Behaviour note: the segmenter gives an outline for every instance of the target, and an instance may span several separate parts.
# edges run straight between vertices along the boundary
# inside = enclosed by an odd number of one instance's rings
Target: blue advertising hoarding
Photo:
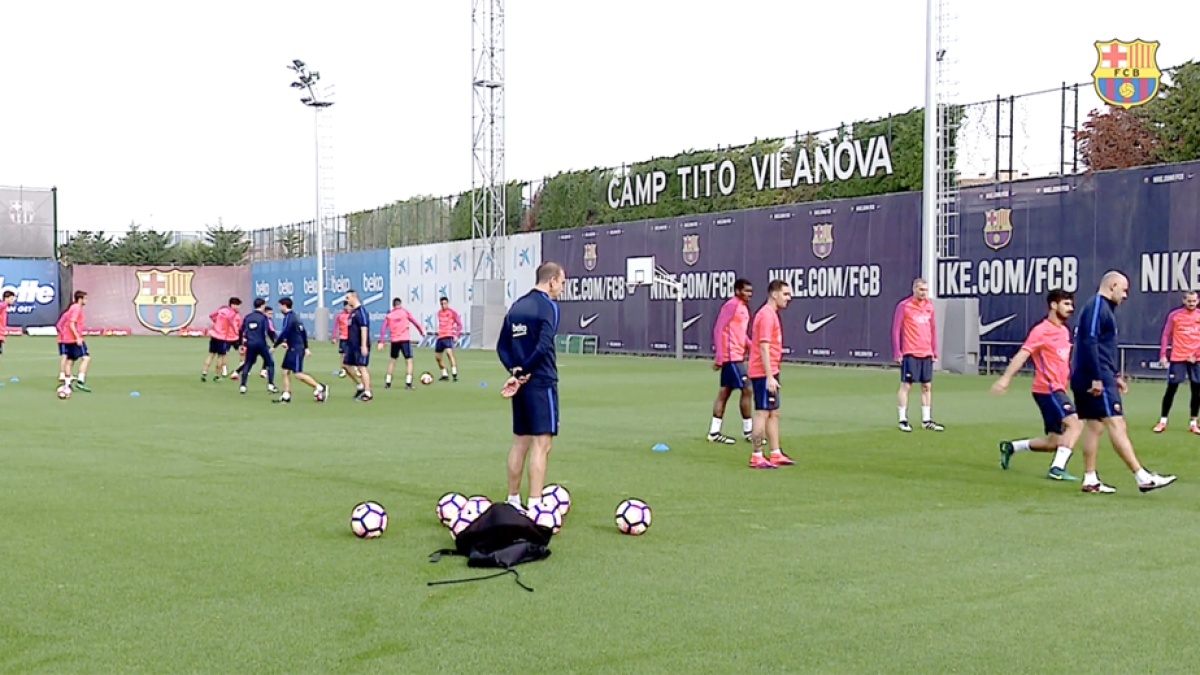
[[[59,264],[53,260],[0,258],[0,293],[11,290],[17,296],[8,314],[8,326],[13,327],[40,326],[54,326],[59,315]]]

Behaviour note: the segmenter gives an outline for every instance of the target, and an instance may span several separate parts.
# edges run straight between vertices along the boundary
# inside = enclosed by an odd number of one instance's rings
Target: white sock
[[[227,376],[227,365],[226,367],[222,367],[222,377]]]
[[[1086,472],[1083,481],[1083,485],[1091,485],[1100,483],[1097,472]]]
[[[1152,478],[1150,473],[1143,467],[1134,472],[1135,477],[1138,483],[1147,483],[1151,482]]]
[[[899,421],[904,423],[907,419],[907,411],[906,407],[900,406],[899,408],[898,406]]]
[[[1015,452],[1031,451],[1030,442],[1027,438],[1026,439],[1013,441],[1013,448]]]
[[[722,419],[717,417],[713,417],[710,426],[710,430],[709,435],[714,435],[719,433],[721,429],[722,423]]]
[[[1163,417],[1161,418],[1160,419],[1160,423],[1164,425],[1168,424],[1168,419],[1167,417]]]
[[[457,370],[456,366],[452,366],[451,370],[452,374],[456,376],[457,374]]]
[[[405,381],[407,385],[411,385],[412,383],[412,376],[413,375],[410,374],[406,375]]]
[[[441,374],[443,377],[447,376],[447,372],[445,368],[442,368],[441,370]]]
[[[74,379],[79,383],[83,383],[85,382],[86,374],[82,373],[77,377]]]
[[[391,384],[392,380],[392,376],[391,375],[387,375],[386,378],[386,382],[387,384]]]
[[[508,495],[506,501],[509,504],[518,508],[522,507],[519,493],[514,495]]]
[[[782,454],[782,450],[777,448],[778,449],[772,449],[771,451],[771,455]]]
[[[365,397],[372,397],[370,390],[364,390],[363,394],[364,394]]]
[[[1198,425],[1198,420],[1196,419],[1192,419],[1189,426],[1192,427],[1197,427]]]
[[[923,422],[927,422],[931,421],[931,406],[921,406],[922,416]]]
[[[752,430],[753,422],[752,418],[743,418],[743,434],[750,434]]]
[[[1072,449],[1061,446],[1057,448],[1055,457],[1052,464],[1052,468],[1056,468],[1064,471],[1068,462],[1072,454]]]
[[[290,392],[284,392],[281,397],[282,400],[290,400],[291,396]]]
[[[356,385],[356,390],[360,392],[364,390],[364,386],[361,382]]]

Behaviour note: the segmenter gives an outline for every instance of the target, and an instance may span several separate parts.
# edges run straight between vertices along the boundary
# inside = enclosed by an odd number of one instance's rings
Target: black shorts
[[[520,387],[512,399],[513,425],[513,435],[524,436],[542,435],[546,434],[556,435],[559,427],[559,407],[556,387],[542,387],[525,385]]]
[[[215,338],[210,338],[208,353],[212,354],[221,355],[227,354],[230,344],[228,341]]]
[[[351,366],[364,367],[369,366],[369,353],[364,355],[360,346],[347,341],[343,353],[343,364]]]
[[[411,341],[404,340],[391,343],[390,353],[391,359],[398,359],[402,353],[406,360],[412,360]]]
[[[3,352],[4,340],[0,340],[0,354],[4,353]]]
[[[1072,394],[1075,400],[1079,416],[1082,420],[1098,420],[1123,415],[1123,409],[1122,402],[1118,388],[1114,385],[1105,387],[1100,396],[1095,396],[1086,390],[1072,389]]]
[[[1069,396],[1063,391],[1056,391],[1049,394],[1033,393],[1033,397],[1041,412],[1044,423],[1044,432],[1048,434],[1062,434],[1065,430],[1062,420],[1076,414],[1076,410]]]
[[[68,360],[73,361],[79,360],[88,355],[86,342],[82,344],[64,343],[59,343],[59,354],[66,356]]]
[[[301,349],[287,349],[282,364],[283,369],[298,373],[303,372],[304,351]]]
[[[742,363],[730,361],[722,364],[720,375],[720,388],[741,389],[748,385],[749,381],[744,371]]]
[[[449,349],[454,349],[455,338],[451,337],[438,337],[436,344],[436,352],[439,353],[443,352]]]
[[[780,397],[781,389],[773,393],[769,392],[766,385],[767,377],[750,379],[753,387],[755,410],[770,411],[779,409],[780,405]],[[774,374],[775,379],[779,382],[779,374]]]
[[[1169,366],[1168,383],[1180,383],[1187,381],[1194,383],[1200,383],[1200,363],[1191,363],[1185,361],[1181,362],[1171,362]]]
[[[340,339],[338,343],[338,350],[339,354],[345,354],[347,348],[348,340]]]
[[[933,374],[933,356],[919,357],[911,355],[904,355],[902,360],[901,371],[901,378],[902,382],[911,383],[931,383]]]

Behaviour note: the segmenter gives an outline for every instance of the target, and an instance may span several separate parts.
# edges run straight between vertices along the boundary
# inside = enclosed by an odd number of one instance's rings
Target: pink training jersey
[[[908,355],[922,358],[931,356],[936,359],[938,355],[936,335],[936,326],[933,303],[926,299],[918,301],[912,295],[899,303],[895,310],[892,329],[893,358],[899,359],[903,356]]]
[[[339,340],[348,340],[348,333],[349,311],[344,310],[338,314],[335,320],[336,335]]]
[[[60,317],[56,325],[57,334],[59,343],[75,344],[82,339],[82,330],[83,326],[82,313],[82,305],[78,303],[73,303],[69,307]]]
[[[462,324],[458,313],[454,310],[450,308],[438,310],[438,338],[453,337],[457,338],[461,334]]]
[[[209,318],[213,321],[213,326],[209,332],[210,337],[217,340],[228,341],[232,341],[238,339],[238,330],[235,330],[233,317],[238,316],[237,311],[227,305],[212,313]]]
[[[4,341],[8,325],[8,316],[9,304],[0,301],[0,341]]]
[[[1170,362],[1184,362],[1196,357],[1200,357],[1200,308],[1191,311],[1181,307],[1169,313],[1165,322],[1160,341],[1160,360],[1165,360],[1170,345]]]
[[[1058,391],[1066,391],[1069,379],[1071,351],[1070,332],[1065,325],[1056,325],[1046,318],[1032,328],[1021,348],[1029,354],[1034,367],[1033,393],[1048,394]]]
[[[729,362],[741,362],[745,359],[746,351],[748,347],[748,333],[750,318],[748,307],[741,299],[735,296],[726,301],[720,311],[713,329],[713,337],[715,352],[715,362],[719,365]]]
[[[768,303],[763,306],[754,317],[752,341],[753,345],[750,351],[749,374],[750,378],[763,378],[778,373],[782,355],[782,330],[777,310]],[[768,355],[770,372],[768,373],[763,361],[760,348],[763,343],[768,344]]]
[[[384,319],[380,334],[379,343],[385,342],[386,336],[390,336],[390,342],[402,342],[410,340],[410,324],[414,326],[421,332],[422,327],[414,316],[406,309],[401,307],[391,309]]]

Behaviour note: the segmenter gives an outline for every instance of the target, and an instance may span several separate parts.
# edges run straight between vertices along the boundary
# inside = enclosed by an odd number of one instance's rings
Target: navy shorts
[[[779,409],[781,389],[773,394],[768,391],[766,386],[767,378],[751,378],[753,389],[755,410],[762,410],[767,411]],[[776,381],[780,379],[779,374],[775,374]]]
[[[365,367],[369,365],[369,353],[365,355],[362,352],[361,347],[346,340],[345,348],[343,352],[343,364],[352,366]]]
[[[904,355],[902,360],[901,371],[901,378],[902,382],[911,383],[928,383],[932,381],[933,371],[933,360],[932,356],[924,357],[918,357],[910,355]]]
[[[59,343],[59,355],[66,355],[68,360],[74,361],[88,355],[86,343],[77,345],[72,343]]]
[[[347,347],[348,340],[342,339],[338,341],[338,350],[339,354],[345,354]]]
[[[1171,362],[1169,366],[1168,383],[1181,383],[1188,380],[1192,383],[1200,383],[1200,363],[1191,363],[1185,361],[1181,362]]]
[[[1048,434],[1062,434],[1065,430],[1063,419],[1076,414],[1076,410],[1069,396],[1063,391],[1055,391],[1049,394],[1033,393],[1033,397],[1041,412],[1044,423],[1044,431]]]
[[[1094,396],[1086,390],[1072,389],[1072,394],[1075,400],[1078,412],[1080,418],[1086,420],[1101,420],[1108,417],[1122,416],[1123,412],[1122,402],[1118,388],[1114,386],[1106,386],[1100,396]]]
[[[451,337],[438,337],[436,344],[436,352],[440,353],[454,348],[455,338]]]
[[[241,345],[240,340],[235,340],[231,341],[227,341],[227,352],[232,351],[237,352],[240,348]]]
[[[557,387],[524,386],[520,387],[512,399],[513,427],[513,435],[526,436],[549,434],[557,435],[559,424],[559,407]]]
[[[745,374],[742,363],[730,361],[723,364],[720,373],[720,385],[722,388],[741,389],[748,385],[749,381]]]
[[[4,340],[0,340],[0,354],[4,353],[3,352]]]
[[[402,353],[406,360],[412,360],[411,341],[404,341],[392,342],[390,351],[391,359],[398,359]]]
[[[269,368],[274,367],[274,360],[269,348],[263,347],[248,346],[244,357],[244,361],[249,369],[256,359],[262,358],[264,368]]]
[[[283,369],[298,373],[303,372],[304,351],[301,349],[294,350],[289,348],[285,353],[282,364]]]
[[[212,354],[223,355],[227,354],[229,347],[229,342],[224,340],[214,338],[210,338],[208,353]]]

